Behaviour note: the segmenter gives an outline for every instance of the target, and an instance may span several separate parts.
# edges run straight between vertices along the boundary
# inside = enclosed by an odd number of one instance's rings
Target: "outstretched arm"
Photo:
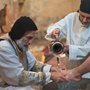
[[[81,65],[68,71],[67,76],[66,75],[67,80],[73,80],[77,81],[80,80],[82,75],[88,72],[90,72],[90,55]]]

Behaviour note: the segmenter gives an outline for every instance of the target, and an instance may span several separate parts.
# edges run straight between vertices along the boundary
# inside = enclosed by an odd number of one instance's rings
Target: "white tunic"
[[[9,86],[5,88],[1,87],[0,86],[0,90],[36,90],[31,87],[32,86],[21,87],[17,87]]]

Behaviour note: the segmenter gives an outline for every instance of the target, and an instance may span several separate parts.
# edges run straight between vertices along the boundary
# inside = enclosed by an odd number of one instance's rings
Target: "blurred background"
[[[25,15],[31,17],[37,25],[39,30],[39,31],[35,37],[35,39],[31,46],[30,45],[30,50],[33,52],[37,59],[43,62],[45,61],[45,54],[48,53],[48,47],[49,43],[48,41],[44,39],[44,37],[46,33],[46,31],[49,25],[54,23],[58,21],[64,17],[66,15],[71,12],[77,11],[79,7],[80,1],[81,0],[0,0],[0,36],[10,31],[11,28],[16,19],[21,16]]]

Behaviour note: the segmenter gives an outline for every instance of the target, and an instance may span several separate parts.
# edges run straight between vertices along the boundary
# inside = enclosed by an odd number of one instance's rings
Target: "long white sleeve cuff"
[[[51,65],[46,64],[46,66],[44,66],[43,71],[44,73],[45,71],[46,79],[46,84],[50,82],[51,75],[50,71],[51,67]]]
[[[76,60],[77,59],[77,55],[78,47],[76,46],[70,45],[69,48],[69,59],[72,60]]]

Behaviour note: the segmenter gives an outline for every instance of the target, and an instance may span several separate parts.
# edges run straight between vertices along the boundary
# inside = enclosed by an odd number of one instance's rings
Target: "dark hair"
[[[20,18],[16,20],[16,21],[11,29],[11,31],[9,33],[10,38],[13,40],[17,40],[23,37],[24,34],[29,31],[36,31],[37,30],[37,26],[36,25],[30,17],[25,16],[21,16]]]
[[[90,0],[81,0],[80,9],[80,11],[90,14]]]

